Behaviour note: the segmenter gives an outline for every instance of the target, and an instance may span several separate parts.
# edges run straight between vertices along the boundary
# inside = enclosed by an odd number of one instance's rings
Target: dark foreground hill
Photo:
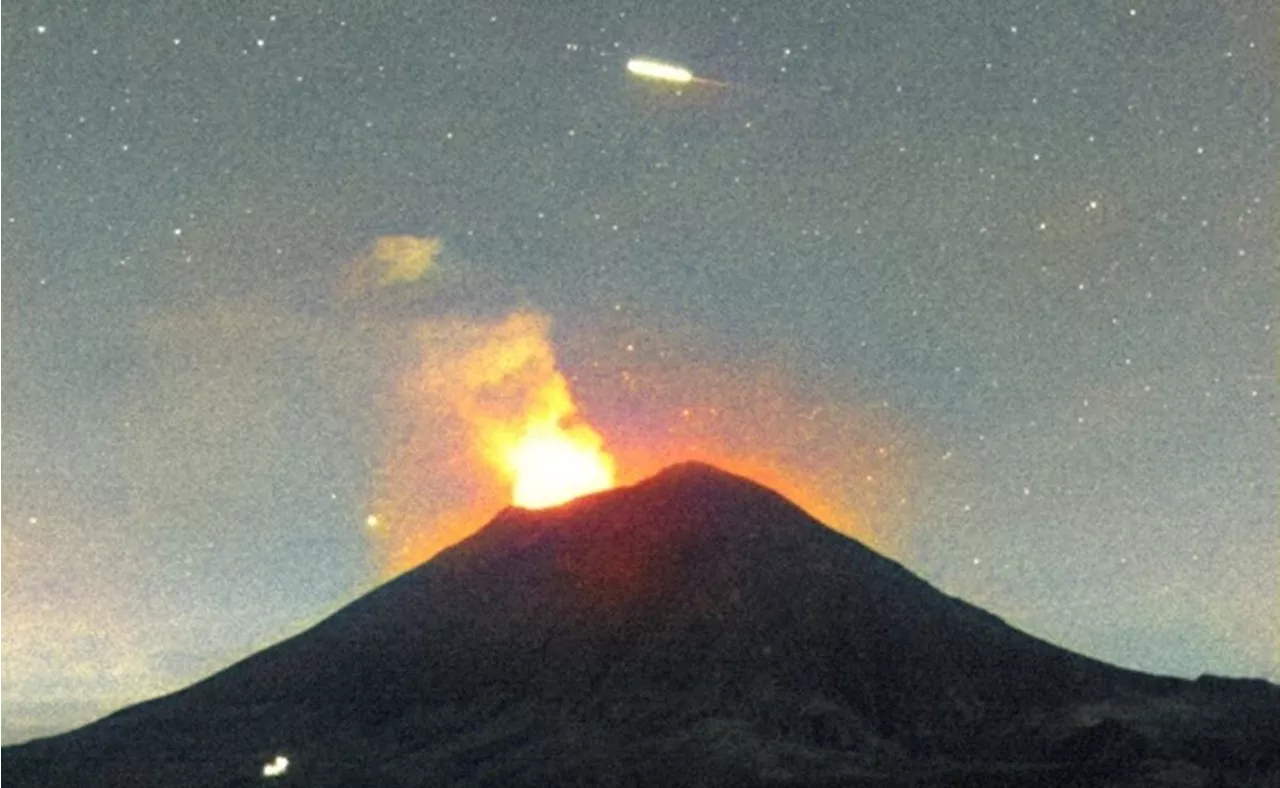
[[[1191,682],[1122,670],[1052,646],[931,587],[900,566],[825,527],[772,491],[702,464],[674,467],[641,484],[540,512],[508,509],[476,535],[346,607],[315,627],[178,693],[136,706],[69,734],[4,749],[3,772],[10,786],[61,785],[175,786],[306,785],[311,786],[578,785],[1273,786],[1280,784],[1280,688],[1261,681],[1206,679]],[[263,765],[282,753],[290,762],[284,775],[264,778]]]

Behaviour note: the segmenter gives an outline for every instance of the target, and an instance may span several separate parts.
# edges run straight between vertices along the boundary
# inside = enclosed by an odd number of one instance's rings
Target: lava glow
[[[552,507],[584,495],[609,489],[615,484],[613,459],[602,451],[600,436],[586,426],[568,429],[555,425],[545,425],[528,431],[507,453],[506,460],[512,479],[512,501],[517,506],[532,509]]]

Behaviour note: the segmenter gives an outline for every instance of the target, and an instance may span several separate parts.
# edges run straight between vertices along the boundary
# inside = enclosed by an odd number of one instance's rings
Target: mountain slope
[[[703,465],[686,463],[638,485],[544,511],[506,510],[476,535],[358,600],[309,630],[176,694],[137,706],[70,734],[5,750],[6,772],[17,785],[94,784],[237,785],[259,782],[262,764],[281,752],[292,759],[283,781],[312,785],[542,784],[553,783],[752,784],[829,781],[845,784],[1026,784],[1155,784],[1158,776],[1264,780],[1279,767],[1269,743],[1280,741],[1279,690],[1262,682],[1182,681],[1121,670],[1033,639],[974,607],[938,592],[900,566],[827,528],[767,488]]]

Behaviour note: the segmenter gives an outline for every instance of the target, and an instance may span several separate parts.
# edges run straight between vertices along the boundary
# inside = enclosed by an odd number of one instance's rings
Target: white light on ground
[[[266,778],[278,777],[284,775],[288,768],[289,764],[289,759],[283,755],[277,755],[273,760],[265,764],[262,769],[262,775]]]

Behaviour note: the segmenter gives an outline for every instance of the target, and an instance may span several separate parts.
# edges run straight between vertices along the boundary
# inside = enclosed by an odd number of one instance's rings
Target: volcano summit
[[[1127,671],[1057,648],[933,588],[902,567],[824,526],[769,489],[707,466],[684,463],[636,485],[539,511],[507,509],[475,535],[365,596],[308,630],[177,693],[130,708],[77,731],[4,749],[11,785],[230,786],[264,783],[341,786],[621,784],[625,785],[1275,785],[1280,778],[1280,688],[1262,681],[1203,678],[1190,682]]]

